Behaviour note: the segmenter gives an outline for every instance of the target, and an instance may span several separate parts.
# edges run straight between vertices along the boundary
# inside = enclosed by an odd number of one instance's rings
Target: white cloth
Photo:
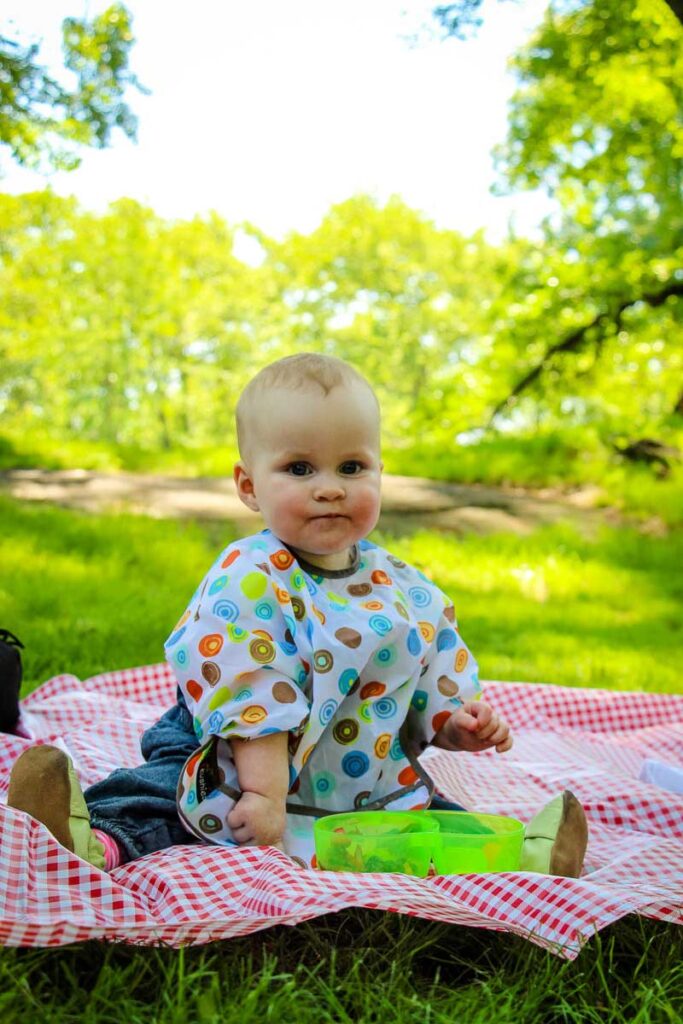
[[[655,785],[662,789],[678,794],[683,794],[683,768],[670,765],[654,759],[646,759],[643,763],[639,776],[641,781]]]

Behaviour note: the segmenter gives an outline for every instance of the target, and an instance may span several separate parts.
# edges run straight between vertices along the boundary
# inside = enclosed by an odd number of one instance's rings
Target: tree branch
[[[601,344],[604,339],[603,329],[610,322],[619,327],[622,315],[625,310],[639,302],[644,302],[653,307],[661,306],[670,296],[683,296],[683,280],[672,280],[658,293],[645,293],[620,303],[614,310],[598,314],[591,322],[576,329],[564,339],[549,348],[538,364],[529,371],[514,387],[507,397],[498,404],[491,415],[488,426],[491,426],[496,417],[515,401],[519,395],[537,380],[555,355],[567,352],[576,352],[585,340],[588,333],[594,329],[598,330],[597,344]]]

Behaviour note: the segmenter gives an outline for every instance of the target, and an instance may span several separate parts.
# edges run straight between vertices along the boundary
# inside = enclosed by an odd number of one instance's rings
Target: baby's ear
[[[259,506],[255,495],[253,481],[246,466],[242,460],[234,464],[233,477],[239,498],[245,505],[253,511],[259,511]]]

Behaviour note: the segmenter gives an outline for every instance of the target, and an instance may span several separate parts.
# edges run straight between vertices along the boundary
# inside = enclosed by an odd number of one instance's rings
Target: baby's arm
[[[285,827],[285,805],[289,781],[287,732],[280,732],[249,740],[232,738],[231,745],[242,795],[228,816],[227,822],[236,840],[242,845],[276,845],[282,841]]]
[[[513,740],[507,722],[483,701],[467,701],[451,714],[432,741],[435,746],[448,750],[480,751],[495,747],[497,752],[502,753],[512,748]]]

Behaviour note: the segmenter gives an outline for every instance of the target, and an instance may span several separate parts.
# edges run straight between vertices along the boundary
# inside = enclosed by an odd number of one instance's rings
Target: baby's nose
[[[345,495],[345,490],[340,481],[335,478],[329,478],[325,479],[321,478],[317,482],[314,488],[314,498],[317,500],[338,500]]]

